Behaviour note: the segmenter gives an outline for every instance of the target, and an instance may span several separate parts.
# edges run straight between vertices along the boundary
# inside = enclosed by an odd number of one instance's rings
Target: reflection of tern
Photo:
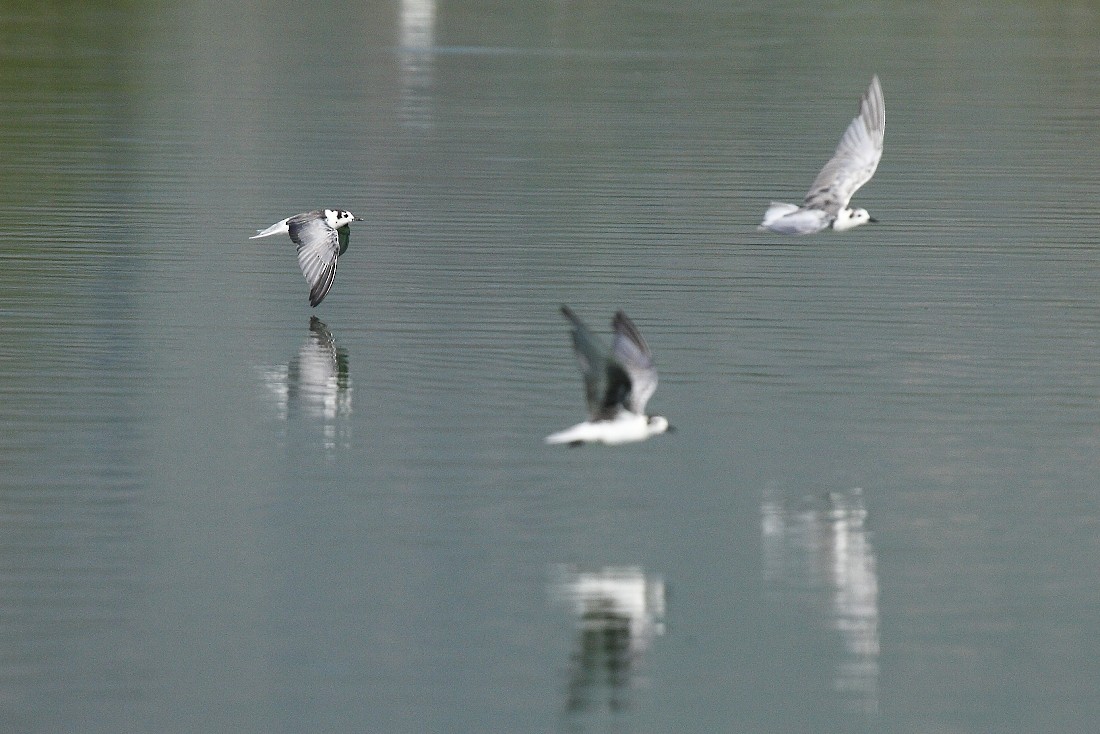
[[[872,178],[882,154],[885,120],[885,109],[882,91],[878,77],[874,76],[868,89],[862,96],[859,113],[848,126],[834,154],[818,175],[801,205],[772,202],[759,228],[777,233],[798,235],[818,232],[828,228],[839,231],[846,230],[874,220],[864,208],[851,209],[848,205],[855,192]]]
[[[312,412],[327,418],[334,418],[338,412],[347,412],[351,405],[341,407],[342,397],[345,402],[348,385],[348,359],[344,350],[336,346],[335,340],[325,323],[315,317],[310,318],[310,334],[300,348],[297,356],[288,366],[288,381],[292,398],[296,392],[300,394],[304,405],[310,406]]]
[[[264,382],[276,398],[284,418],[291,407],[302,409],[308,414],[329,420],[341,413],[349,413],[351,408],[348,359],[346,351],[336,345],[335,340],[325,324],[314,316],[310,318],[310,332],[294,357],[287,365],[262,368]]]
[[[796,510],[787,509],[779,496],[769,490],[762,506],[762,538],[765,581],[774,591],[806,600],[827,625],[840,634],[844,647],[844,657],[837,664],[833,682],[837,690],[844,692],[850,704],[869,713],[878,711],[879,645],[878,583],[875,554],[867,524],[867,513],[861,490],[853,489],[846,492],[829,493],[826,505],[816,498],[809,498],[806,506]]]
[[[320,304],[330,290],[336,273],[338,257],[346,252],[348,246],[350,221],[363,221],[350,212],[342,210],[326,209],[307,212],[285,219],[263,230],[259,230],[250,240],[287,232],[297,247],[299,267],[310,286],[310,304],[315,307]]]
[[[579,572],[568,565],[555,567],[557,578],[551,589],[559,601],[570,608],[577,620],[577,646],[570,669],[567,706],[570,711],[581,711],[592,707],[598,694],[605,691],[611,709],[619,709],[628,705],[627,692],[638,679],[638,668],[642,655],[654,638],[663,634],[665,614],[665,585],[660,576],[649,576],[639,567],[607,567],[595,572]]]
[[[582,627],[598,626],[609,619],[621,619],[628,625],[632,648],[644,648],[653,637],[662,634],[665,611],[665,589],[663,580],[658,576],[646,576],[641,568],[629,566],[623,567],[610,566],[596,572],[572,572],[568,569],[562,569],[562,578],[559,583],[559,594],[570,604]]]
[[[612,349],[608,349],[567,306],[561,306],[562,313],[572,324],[573,345],[584,379],[586,399],[590,414],[589,420],[548,436],[545,441],[551,444],[580,445],[589,442],[616,444],[640,441],[670,430],[669,422],[662,416],[647,416],[644,412],[646,404],[657,388],[657,373],[650,351],[632,321],[621,311],[616,313],[612,323],[615,334]]]
[[[433,127],[433,57],[436,11],[436,0],[400,0],[400,45],[398,50],[401,96],[399,109],[401,122],[410,128],[425,129]]]

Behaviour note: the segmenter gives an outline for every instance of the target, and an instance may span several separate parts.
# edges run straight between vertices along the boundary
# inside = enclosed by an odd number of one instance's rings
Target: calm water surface
[[[815,9],[812,34],[802,4],[491,4],[396,0],[375,8],[326,4],[305,24],[292,6],[247,10],[190,2],[138,13],[129,5],[0,11],[0,338],[0,719],[9,731],[305,732],[668,731],[1090,732],[1099,718],[1100,406],[1097,201],[1100,190],[1100,13],[1089,3],[924,8],[898,2]],[[629,312],[654,349],[663,380],[651,405],[679,430],[635,447],[550,450],[541,437],[583,418],[582,392],[559,304],[567,303],[604,335],[616,308]],[[755,231],[768,200],[798,200],[830,153],[873,72],[881,75],[889,114],[885,154],[875,179],[856,196],[882,223],[795,241]],[[326,205],[363,215],[327,301],[311,311],[289,239],[246,239],[280,217]]]

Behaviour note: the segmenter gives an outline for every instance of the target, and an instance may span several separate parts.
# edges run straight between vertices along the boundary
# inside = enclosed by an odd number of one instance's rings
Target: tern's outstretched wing
[[[287,224],[291,238],[297,246],[298,260],[300,268],[311,288],[310,295],[310,306],[316,306],[324,299],[331,287],[336,273],[338,256],[346,247],[348,234],[346,226],[341,228],[345,232],[342,234],[328,225],[319,212],[309,212],[289,219]]]
[[[615,334],[612,350],[613,359],[622,366],[629,376],[630,382],[630,392],[626,406],[632,413],[643,414],[646,405],[657,388],[658,378],[650,350],[636,327],[623,311],[617,311],[612,323]]]
[[[630,377],[622,366],[612,358],[607,348],[601,340],[593,334],[574,312],[567,305],[560,308],[563,314],[571,323],[573,328],[571,333],[574,349],[584,380],[586,401],[591,417],[597,419],[613,417],[618,408],[630,393]]]
[[[885,123],[885,105],[879,80],[876,74],[861,100],[860,111],[847,128],[833,156],[819,173],[804,200],[805,207],[825,210],[833,215],[847,206],[855,192],[873,176],[882,154]]]

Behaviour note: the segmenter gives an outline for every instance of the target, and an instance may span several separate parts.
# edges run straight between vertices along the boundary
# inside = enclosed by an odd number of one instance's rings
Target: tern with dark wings
[[[568,306],[562,306],[561,311],[571,324],[573,346],[583,377],[589,420],[546,437],[546,443],[577,445],[588,443],[620,444],[640,441],[670,430],[669,422],[662,416],[647,416],[644,409],[657,388],[658,378],[650,350],[632,321],[621,310],[616,313],[612,322],[614,340],[610,351]]]
[[[307,212],[290,217],[262,230],[249,239],[257,239],[287,232],[297,248],[299,266],[310,287],[310,305],[315,307],[321,303],[331,288],[334,281],[339,256],[346,252],[349,240],[349,223],[363,220],[346,210],[325,209]]]

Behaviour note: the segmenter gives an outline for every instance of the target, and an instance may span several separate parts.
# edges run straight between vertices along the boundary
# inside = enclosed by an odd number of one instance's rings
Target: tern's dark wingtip
[[[645,344],[636,326],[623,309],[616,312],[612,321],[612,328],[616,333],[625,332],[630,335],[632,339],[640,345]]]

